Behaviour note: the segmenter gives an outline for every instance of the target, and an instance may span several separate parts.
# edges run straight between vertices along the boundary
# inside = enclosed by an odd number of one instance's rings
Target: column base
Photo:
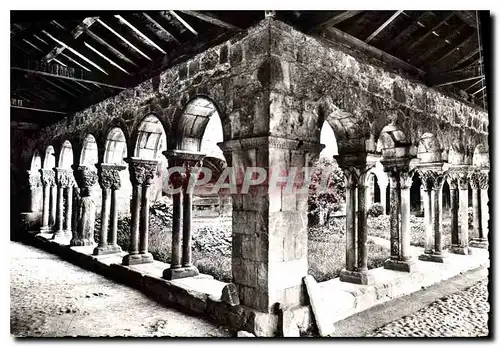
[[[149,253],[144,253],[142,254],[128,254],[123,258],[122,263],[124,265],[136,265],[141,264],[150,263],[154,262],[153,256]]]
[[[439,263],[444,263],[444,256],[441,254],[428,253],[424,253],[424,254],[419,255],[418,259],[422,261],[427,261]]]
[[[121,253],[121,247],[117,245],[108,245],[110,244],[103,246],[97,246],[93,251],[93,255],[99,256],[100,255],[105,255],[110,254]]]
[[[95,245],[95,241],[94,240],[84,239],[79,239],[73,238],[72,240],[71,238],[70,245],[73,246],[93,246]]]
[[[66,241],[68,242],[70,241],[64,231],[58,230],[56,231],[55,231],[51,240],[58,242]]]
[[[464,246],[452,245],[449,250],[449,253],[452,253],[462,255],[468,255],[472,254],[472,252],[470,248],[468,246]]]
[[[343,269],[340,274],[340,281],[345,282],[353,283],[356,284],[367,285],[373,283],[373,276],[369,275],[368,272],[352,271],[345,269]]]
[[[199,273],[198,269],[194,266],[190,266],[190,267],[171,268],[165,269],[163,273],[163,278],[168,280],[172,280],[184,278],[191,277],[199,275]]]
[[[410,260],[387,259],[384,263],[384,268],[390,270],[405,272],[411,272],[412,265],[414,265],[412,261]]]
[[[52,231],[51,227],[47,226],[43,227],[40,228],[40,233],[52,233]]]
[[[469,242],[469,246],[471,247],[488,249],[488,240],[484,238],[474,238]]]

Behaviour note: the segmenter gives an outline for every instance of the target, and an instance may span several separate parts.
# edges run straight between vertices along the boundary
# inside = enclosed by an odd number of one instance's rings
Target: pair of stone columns
[[[487,239],[488,231],[489,211],[488,204],[489,200],[488,191],[489,175],[487,171],[473,170],[469,176],[472,189],[473,215],[473,228],[478,237],[471,240],[470,245],[471,247],[488,248],[488,237]]]
[[[41,181],[43,188],[42,218],[42,224],[40,232],[45,233],[50,232],[52,227],[51,218],[51,208],[52,188],[55,184],[55,172],[51,169],[39,169],[40,173]]]
[[[366,178],[367,172],[370,167],[364,166],[347,166],[340,164],[346,177],[346,268],[341,271],[340,276],[340,280],[342,281],[360,284],[368,284],[370,281],[367,264],[368,260],[367,247],[367,232],[366,197],[367,193]],[[356,242],[357,244],[357,253],[356,250]]]
[[[95,255],[100,255],[118,253],[122,251],[121,247],[117,244],[118,216],[118,192],[121,186],[120,171],[124,170],[127,166],[103,163],[95,165],[98,167],[99,184],[102,190],[101,224],[99,243],[92,253]]]
[[[425,246],[424,253],[419,256],[419,260],[444,263],[442,248],[442,189],[444,181],[444,173],[441,166],[432,168],[421,168],[421,180],[424,192],[423,200],[425,225]],[[456,190],[450,188],[450,194],[456,194]]]
[[[469,236],[468,207],[468,203],[469,167],[465,165],[461,166],[453,166],[449,171],[448,176],[448,180],[450,188],[451,230],[451,246],[449,252],[459,254],[466,255],[470,253],[468,244]]]
[[[166,269],[163,274],[164,278],[169,280],[195,276],[199,274],[198,269],[192,264],[192,248],[191,244],[192,236],[192,203],[194,184],[201,168],[204,154],[175,150],[163,152],[168,160],[170,168],[176,167],[184,169],[182,172],[176,171],[172,172],[170,178],[173,188],[178,191],[172,195],[173,204],[172,237],[172,252],[170,268]],[[182,215],[182,246],[181,243],[181,213]]]
[[[58,168],[54,168],[55,174],[55,181],[57,188],[57,200],[55,224],[55,231],[52,239],[64,242],[65,241],[72,236],[72,214],[73,192],[73,187],[74,183],[73,172],[71,169]]]
[[[153,181],[157,171],[158,161],[154,160],[149,160],[137,158],[126,158],[125,160],[129,165],[130,178],[133,186],[132,197],[131,220],[131,229],[129,253],[122,260],[123,265],[133,265],[137,264],[150,263],[154,261],[153,257],[148,251],[149,215],[149,189]]]

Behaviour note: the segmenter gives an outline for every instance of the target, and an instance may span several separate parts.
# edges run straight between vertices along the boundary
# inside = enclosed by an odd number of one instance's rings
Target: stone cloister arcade
[[[410,272],[415,261],[443,262],[446,256],[442,246],[442,191],[444,182],[449,183],[451,216],[452,245],[449,251],[467,256],[471,246],[487,247],[489,162],[487,139],[487,114],[379,67],[354,58],[340,49],[327,47],[279,22],[267,19],[236,40],[213,48],[160,74],[159,78],[154,78],[44,130],[26,146],[22,154],[29,176],[30,212],[41,212],[41,233],[50,233],[61,243],[73,246],[94,246],[93,254],[97,256],[127,251],[121,262],[125,266],[154,262],[148,250],[148,218],[150,201],[162,192],[168,168],[184,167],[186,174],[173,173],[168,183],[179,191],[172,195],[173,209],[171,264],[163,270],[163,279],[171,280],[199,275],[191,259],[191,227],[193,191],[187,183],[199,174],[207,154],[202,151],[203,139],[212,135],[204,130],[215,113],[221,120],[223,139],[218,144],[228,165],[238,173],[251,166],[288,173],[292,169],[310,167],[321,151],[320,131],[324,123],[332,127],[339,151],[335,158],[346,177],[346,263],[340,281],[366,285],[372,280],[367,265],[367,209],[375,174],[379,189],[378,198],[390,214],[390,257],[384,264],[385,269]],[[307,274],[307,196],[271,190],[267,183],[250,187],[248,194],[240,193],[244,178],[236,174],[236,191],[232,192],[232,275],[240,305],[254,313],[253,331],[264,325],[274,325],[262,317],[273,316],[275,304],[289,308],[308,305],[303,279]],[[416,259],[410,258],[410,189],[413,176],[418,173],[423,187],[423,207],[426,226],[425,251]],[[131,212],[130,248],[122,251],[117,244],[117,215]],[[469,243],[468,212],[468,184],[472,187],[474,229],[479,237]],[[96,213],[101,213],[101,230],[93,230]],[[94,233],[99,234],[99,243],[95,244]],[[391,190],[387,201],[386,186]]]

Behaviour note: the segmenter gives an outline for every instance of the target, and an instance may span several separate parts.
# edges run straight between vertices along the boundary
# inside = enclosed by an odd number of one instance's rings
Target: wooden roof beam
[[[41,79],[58,89],[65,92],[70,95],[74,97],[78,97],[75,94],[69,91],[55,83],[43,77],[40,77]]]
[[[320,31],[323,29],[335,26],[335,25],[340,23],[355,16],[364,11],[358,10],[354,10],[350,11],[345,11],[329,19],[328,20],[317,25],[310,30],[310,32],[315,32]]]
[[[85,70],[89,72],[91,72],[92,71],[74,59],[64,53],[61,53],[61,56],[63,56],[70,61],[79,66]]]
[[[452,13],[442,20],[430,29],[423,35],[413,42],[407,47],[407,50],[410,50],[425,40],[428,36],[433,34],[436,30],[452,18],[454,14]]]
[[[197,36],[198,34],[198,32],[194,29],[181,17],[174,11],[173,10],[169,10],[169,13],[172,15],[191,32],[195,35]]]
[[[98,17],[89,17],[87,18],[86,18],[71,31],[70,35],[75,39],[79,37],[83,32],[93,24],[94,24],[97,18]],[[47,62],[49,62],[59,55],[66,47],[63,47],[65,46],[59,44],[50,51],[43,59]]]
[[[381,32],[391,23],[404,11],[402,10],[398,10],[387,20],[381,25],[369,36],[365,39],[365,43],[368,43],[374,38]]]
[[[399,43],[399,40],[412,32],[416,30],[416,27],[419,27],[422,20],[432,12],[428,11],[427,11],[422,14],[416,19],[393,39],[392,39],[390,44],[389,44],[385,50],[389,51]]]
[[[15,70],[27,72],[44,76],[52,77],[56,78],[82,82],[86,83],[95,84],[102,86],[108,87],[109,88],[123,90],[127,89],[127,88],[119,86],[109,84],[96,81],[79,78],[71,77],[49,73],[41,71],[34,70],[15,67],[11,67],[12,70]]]
[[[103,54],[86,42],[84,42],[84,45],[90,49],[101,57],[120,70],[128,75],[130,75],[130,73],[112,60]]]
[[[142,15],[151,23],[158,29],[177,43],[179,43],[179,40],[166,29],[160,24],[150,16],[147,13],[143,12]]]
[[[180,10],[178,11],[206,22],[211,24],[231,30],[241,30],[241,29],[229,23],[223,21],[219,19],[212,14],[210,14],[207,12],[201,13],[203,12],[196,11],[184,10]]]
[[[116,49],[104,40],[94,33],[89,29],[86,29],[86,34],[92,38],[95,41],[104,46],[112,53],[117,57],[122,60],[128,63],[137,67],[139,67],[138,65],[122,53]]]
[[[158,50],[163,54],[167,53],[147,36],[129,22],[121,16],[119,15],[115,15],[115,19],[116,18],[131,29],[143,39],[141,40],[147,44],[145,45],[148,45]]]
[[[471,89],[477,85],[477,84],[481,83],[484,79],[484,78],[483,76],[480,80],[474,83],[465,89],[464,91],[467,91]]]
[[[40,112],[44,112],[62,114],[67,115],[67,113],[65,112],[58,111],[45,109],[41,109],[28,107],[16,106],[11,105],[11,108],[27,110],[35,111]]]
[[[461,47],[466,44],[477,35],[474,31],[472,34],[471,34],[465,39],[458,44],[456,45],[433,63],[433,66],[437,66],[438,64],[439,63],[449,56]]]
[[[119,38],[130,47],[141,55],[145,58],[150,61],[152,61],[152,59],[144,53],[138,48],[131,43],[126,39],[118,33],[108,25],[101,20],[99,19],[97,19],[98,22],[109,31]]]
[[[105,70],[95,63],[83,55],[63,42],[59,40],[44,30],[42,30],[43,33],[59,44],[65,48],[66,48],[71,52],[79,57],[105,74],[108,75],[108,74]]]
[[[428,85],[432,87],[436,87],[446,85],[459,83],[477,79],[477,78],[481,78],[484,76],[481,72],[479,67],[473,67],[471,68],[458,70],[437,74],[429,73],[427,77],[428,77]]]
[[[465,25],[460,26],[458,30],[448,35],[438,44],[434,45],[434,46],[427,49],[422,55],[415,57],[421,61],[425,61],[427,58],[440,49],[446,45],[447,40],[448,40],[452,39],[455,35],[466,27],[466,23]],[[414,60],[411,57],[409,61]]]

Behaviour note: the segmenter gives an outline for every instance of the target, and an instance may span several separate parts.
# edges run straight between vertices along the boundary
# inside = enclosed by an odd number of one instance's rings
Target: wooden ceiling
[[[173,11],[166,10],[141,12],[77,11],[11,11],[11,122],[19,126],[40,127],[45,126],[139,83],[165,69],[235,35],[238,31],[248,28],[264,18],[264,11]],[[384,61],[392,67],[418,79],[430,86],[486,108],[486,99],[484,74],[484,52],[478,42],[478,22],[475,11],[275,11],[276,18],[323,40],[345,44],[363,53]]]

